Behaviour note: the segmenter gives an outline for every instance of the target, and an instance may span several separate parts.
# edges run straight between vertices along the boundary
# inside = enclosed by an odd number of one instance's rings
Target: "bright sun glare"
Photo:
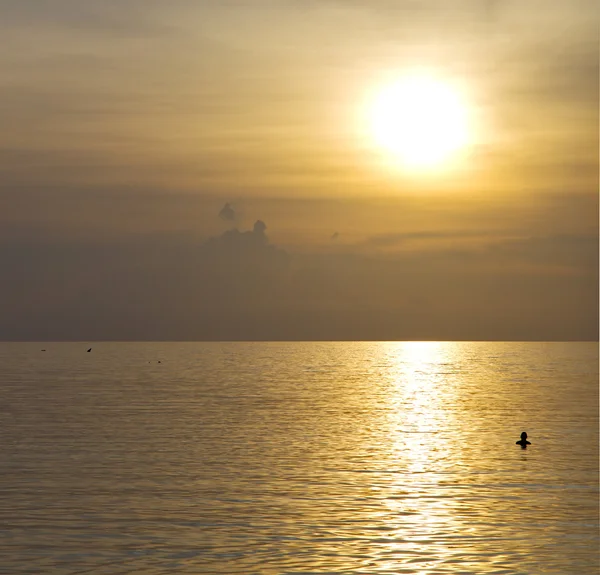
[[[392,155],[393,161],[408,169],[420,171],[440,168],[456,159],[457,154],[468,146],[470,137],[467,106],[461,97],[460,92],[450,84],[425,73],[416,73],[401,78],[380,90],[370,105],[370,129],[377,145]]]

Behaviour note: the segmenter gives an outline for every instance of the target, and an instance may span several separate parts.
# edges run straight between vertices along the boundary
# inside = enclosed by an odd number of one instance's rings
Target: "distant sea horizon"
[[[595,339],[477,339],[437,339],[433,338],[397,339],[133,339],[4,339],[0,339],[0,343],[122,343],[237,343],[251,343],[255,342],[266,343],[291,343],[362,342],[432,342],[445,343],[460,342],[467,343],[471,342],[494,343],[589,343],[600,342],[600,336]]]

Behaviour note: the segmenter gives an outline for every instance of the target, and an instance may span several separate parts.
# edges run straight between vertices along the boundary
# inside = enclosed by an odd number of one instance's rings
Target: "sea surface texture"
[[[2,343],[0,352],[0,573],[15,574],[300,574],[599,574],[598,343],[355,343]],[[532,444],[525,450],[514,443],[525,430]]]

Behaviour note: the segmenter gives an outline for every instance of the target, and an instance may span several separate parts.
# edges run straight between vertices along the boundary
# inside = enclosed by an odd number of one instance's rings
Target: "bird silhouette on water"
[[[524,449],[529,445],[531,444],[527,439],[527,434],[526,432],[522,432],[520,437],[522,438],[515,443],[519,445]]]
[[[87,351],[88,353],[91,352],[92,348],[89,348]]]

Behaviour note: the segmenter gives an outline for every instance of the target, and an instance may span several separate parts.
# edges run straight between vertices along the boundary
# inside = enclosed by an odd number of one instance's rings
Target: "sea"
[[[600,572],[599,499],[599,410],[598,343],[381,342],[47,343],[0,343],[0,574],[153,574],[517,574],[596,575]],[[531,445],[524,449],[515,443],[525,430]]]

